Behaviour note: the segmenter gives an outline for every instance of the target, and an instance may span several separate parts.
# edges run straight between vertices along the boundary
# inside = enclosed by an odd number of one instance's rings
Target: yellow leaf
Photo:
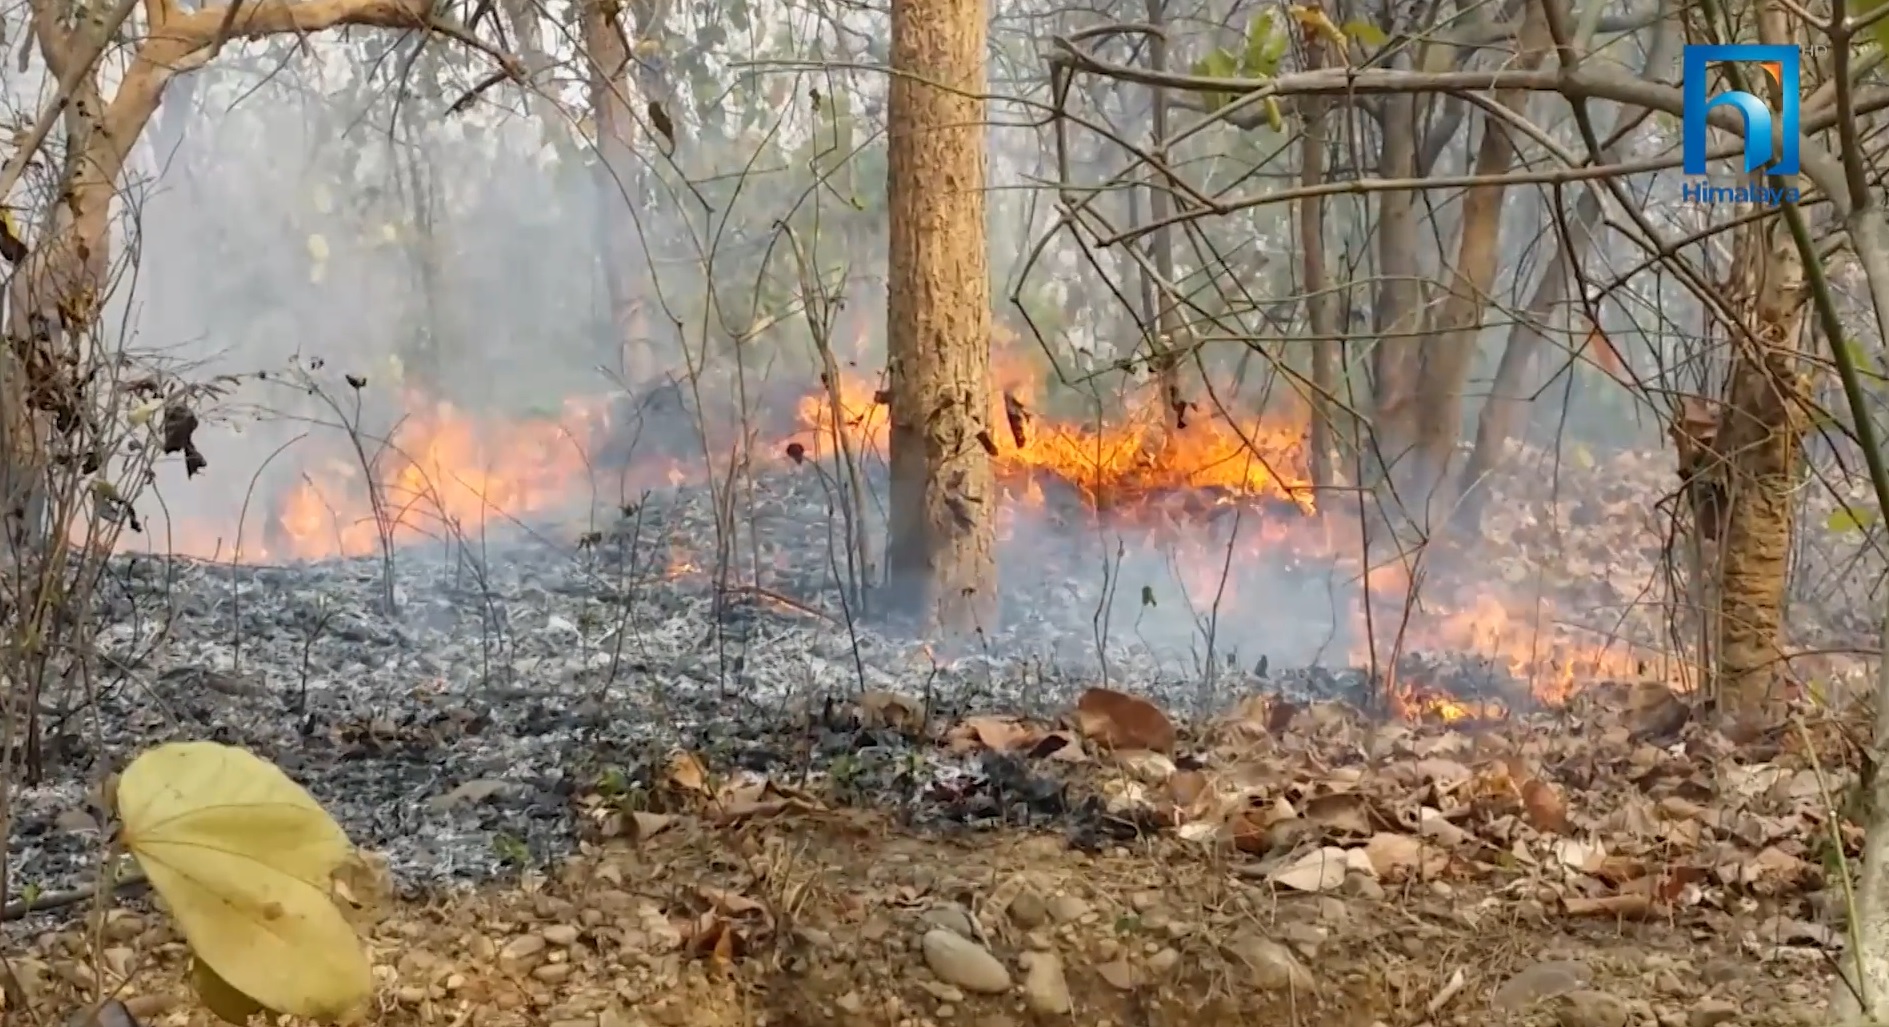
[[[399,239],[399,230],[393,223],[384,223],[381,230],[381,235],[383,240],[388,243],[396,243]]]
[[[1268,96],[1263,99],[1264,110],[1269,129],[1275,132],[1282,132],[1284,128],[1283,114],[1276,97]]]
[[[1571,457],[1575,465],[1582,471],[1592,470],[1596,464],[1595,458],[1585,445],[1575,444],[1571,451]]]
[[[646,38],[638,41],[636,45],[636,56],[646,58],[660,54],[661,44],[658,40],[651,38]]]
[[[326,186],[318,183],[311,189],[311,195],[312,204],[316,211],[324,215],[330,214],[333,210],[333,200],[332,195]]]
[[[1878,513],[1874,510],[1843,505],[1832,511],[1826,521],[1826,527],[1830,532],[1842,534],[1861,533],[1876,522]]]
[[[141,426],[150,422],[157,412],[164,408],[163,400],[150,400],[131,410],[127,416],[130,424],[134,426]]]
[[[145,752],[124,769],[117,788],[122,844],[138,861],[150,883],[167,902],[194,955],[230,987],[273,1011],[322,1020],[338,1020],[364,1004],[373,993],[371,970],[357,937],[329,896],[330,876],[351,851],[345,833],[311,797],[274,765],[242,749],[209,742],[170,743]]]
[[[1388,35],[1376,25],[1367,21],[1353,20],[1345,23],[1342,27],[1342,32],[1369,48],[1380,48],[1388,43]]]
[[[1307,36],[1323,38],[1343,52],[1349,44],[1344,34],[1320,8],[1307,6],[1294,5],[1289,8],[1289,12]]]
[[[326,262],[330,254],[329,246],[324,236],[317,234],[311,234],[306,241],[307,250],[311,260],[318,264]]]
[[[201,960],[192,960],[192,984],[204,1006],[219,1019],[236,1027],[247,1027],[250,1016],[265,1011],[263,1006],[227,983]]]

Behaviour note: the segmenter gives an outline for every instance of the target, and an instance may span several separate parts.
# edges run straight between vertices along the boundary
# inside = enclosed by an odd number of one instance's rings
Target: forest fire
[[[1355,583],[1368,580],[1378,622],[1350,637],[1374,637],[1379,666],[1399,666],[1390,657],[1421,650],[1473,653],[1510,673],[1541,701],[1557,702],[1584,680],[1633,676],[1639,654],[1570,637],[1536,604],[1507,602],[1471,582],[1466,601],[1438,603],[1428,583],[1422,608],[1400,616],[1411,580],[1402,563],[1367,569],[1360,562],[1357,520],[1342,509],[1321,511],[1307,473],[1302,429],[1259,417],[1242,422],[1216,412],[1196,413],[1184,430],[1170,430],[1158,401],[1132,406],[1106,423],[1077,423],[1043,413],[1027,375],[1000,370],[985,445],[993,454],[1001,490],[998,529],[1000,542],[1044,523],[1102,526],[1164,555],[1193,610],[1261,617],[1278,598],[1240,569],[1261,563],[1319,567]],[[587,501],[613,503],[618,487],[601,496],[590,446],[608,427],[610,408],[601,402],[570,401],[557,416],[508,421],[472,418],[448,404],[408,395],[408,413],[377,462],[345,447],[301,471],[293,485],[274,500],[270,524],[248,533],[236,562],[258,563],[373,554],[382,547],[449,537],[476,538],[528,519],[552,518]],[[864,378],[847,377],[798,401],[795,430],[756,453],[755,462],[774,461],[784,473],[803,460],[831,461],[837,436],[865,462],[883,461],[889,429],[883,394]],[[1386,673],[1387,691],[1405,714],[1454,718],[1500,714],[1502,705],[1456,696],[1403,669]],[[708,480],[701,461],[664,457],[632,461],[622,482],[626,494]],[[197,545],[186,529],[172,546],[179,553],[229,561],[230,545]],[[670,577],[697,574],[711,562],[703,554],[676,551],[668,559]],[[1350,644],[1352,665],[1370,664],[1371,645]],[[367,488],[362,464],[374,466],[379,487]],[[1353,620],[1365,622],[1362,599],[1351,603]],[[839,436],[833,431],[835,398],[841,408]]]

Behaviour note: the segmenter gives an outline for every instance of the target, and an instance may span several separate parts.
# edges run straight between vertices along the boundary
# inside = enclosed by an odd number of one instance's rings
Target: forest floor
[[[926,825],[903,813],[709,769],[710,758],[678,753],[665,793],[627,801],[603,787],[573,798],[590,833],[576,854],[506,882],[404,900],[370,857],[338,877],[338,893],[370,944],[382,986],[370,1021],[390,1025],[602,1027],[761,1025],[1290,1025],[1555,1024],[1571,1027],[1751,1027],[1821,1022],[1839,937],[1819,842],[1834,821],[1851,849],[1853,826],[1832,817],[1845,778],[1839,744],[1813,725],[1776,741],[1736,745],[1672,712],[1673,695],[1644,686],[1545,721],[1471,728],[1374,722],[1335,708],[1253,708],[1187,739],[1200,757],[1073,755],[1081,742],[1057,731],[989,718],[951,732],[949,746],[1030,750],[1032,764],[1062,766],[1070,795],[1087,788],[1092,814],[1153,826],[1113,840],[1021,828]],[[124,998],[146,1027],[214,1023],[190,992],[187,951],[155,909],[132,902],[95,923],[46,928],[13,967],[39,1023],[56,1023],[100,986]],[[1081,743],[1132,729],[1138,710],[1115,709],[1115,726],[1087,718]]]

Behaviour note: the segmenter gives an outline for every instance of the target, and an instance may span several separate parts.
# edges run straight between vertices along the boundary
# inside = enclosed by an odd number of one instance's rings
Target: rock
[[[561,947],[569,947],[575,944],[579,938],[579,932],[576,927],[569,925],[554,925],[545,928],[540,932],[542,936],[548,943]]]
[[[1314,989],[1315,979],[1286,946],[1271,939],[1243,932],[1224,944],[1228,953],[1242,961],[1248,967],[1252,986],[1261,991],[1281,991],[1308,992]]]
[[[1116,958],[1097,966],[1097,972],[1107,983],[1119,990],[1130,991],[1137,987],[1138,981],[1133,969],[1124,959]]]
[[[514,938],[500,950],[499,957],[502,961],[517,962],[539,955],[547,948],[546,938],[536,934],[528,934]]]
[[[1173,970],[1179,964],[1181,957],[1180,953],[1172,947],[1164,947],[1149,957],[1147,961],[1147,966],[1151,974],[1159,976],[1164,976]]]
[[[1590,989],[1580,989],[1563,994],[1556,1012],[1557,1020],[1561,1027],[1626,1027],[1632,1017],[1632,1010],[1625,1000],[1608,992]]]
[[[921,917],[927,929],[940,928],[951,931],[967,939],[977,939],[978,932],[970,915],[963,907],[954,904],[931,908]]]
[[[1702,999],[1689,1013],[1686,1020],[1688,1027],[1716,1027],[1738,1016],[1739,1007],[1729,1000],[1718,998]]]
[[[559,963],[550,963],[539,967],[532,971],[532,977],[542,982],[552,984],[560,983],[569,978],[572,972],[572,965],[566,961]]]
[[[1592,970],[1587,964],[1576,961],[1546,961],[1530,965],[1517,973],[1497,988],[1490,1003],[1500,1011],[1519,1011],[1527,1009],[1541,1002],[1585,987],[1592,980]]]
[[[951,985],[937,982],[926,981],[921,982],[921,986],[936,999],[943,1003],[954,1004],[963,1002],[965,997],[963,991]]]
[[[1069,1013],[1073,1006],[1061,960],[1054,952],[1038,951],[1030,953],[1023,987],[1026,1006],[1033,1012],[1044,1015],[1060,1015]]]
[[[1007,910],[1008,917],[1021,928],[1028,930],[1041,925],[1050,916],[1048,906],[1042,897],[1033,890],[1025,889],[1017,894],[1010,903]]]
[[[1057,895],[1050,899],[1048,905],[1049,915],[1059,923],[1065,924],[1076,922],[1091,911],[1090,905],[1078,897],[1064,893]]]
[[[1011,985],[1008,972],[1001,962],[982,946],[949,929],[935,926],[923,936],[921,945],[926,964],[941,980],[972,992],[994,994],[1007,991]]]
[[[862,998],[855,992],[848,991],[836,1001],[836,1005],[844,1012],[854,1015],[862,1013],[865,1007]]]

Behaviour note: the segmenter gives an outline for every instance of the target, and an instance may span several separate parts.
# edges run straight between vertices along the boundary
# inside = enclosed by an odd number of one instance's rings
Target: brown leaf
[[[947,738],[954,741],[961,736],[975,744],[996,752],[1006,752],[1030,748],[1039,739],[1034,729],[1013,718],[989,716],[974,716],[967,719],[952,729]]]
[[[632,839],[639,842],[644,841],[667,829],[679,819],[674,816],[643,811],[637,811],[630,814],[628,822]]]
[[[1521,795],[1528,822],[1539,831],[1565,834],[1570,828],[1565,802],[1557,790],[1551,785],[1535,777],[1530,777],[1521,786]]]
[[[1176,743],[1176,730],[1167,715],[1148,701],[1120,692],[1099,687],[1086,690],[1079,699],[1075,719],[1080,733],[1102,748],[1118,750],[1148,750],[1165,753],[1173,751]]]
[[[859,700],[863,720],[868,727],[882,727],[904,734],[914,734],[922,728],[925,722],[925,713],[922,704],[913,698],[882,690],[873,690],[862,693]]]
[[[1369,811],[1364,797],[1355,793],[1337,793],[1315,797],[1304,803],[1302,814],[1305,818],[1324,827],[1329,833],[1345,836],[1366,837],[1372,834]]]
[[[707,769],[696,755],[686,751],[676,752],[672,758],[668,768],[667,780],[670,785],[680,790],[694,792],[707,796],[712,796],[712,791],[709,786]]]

